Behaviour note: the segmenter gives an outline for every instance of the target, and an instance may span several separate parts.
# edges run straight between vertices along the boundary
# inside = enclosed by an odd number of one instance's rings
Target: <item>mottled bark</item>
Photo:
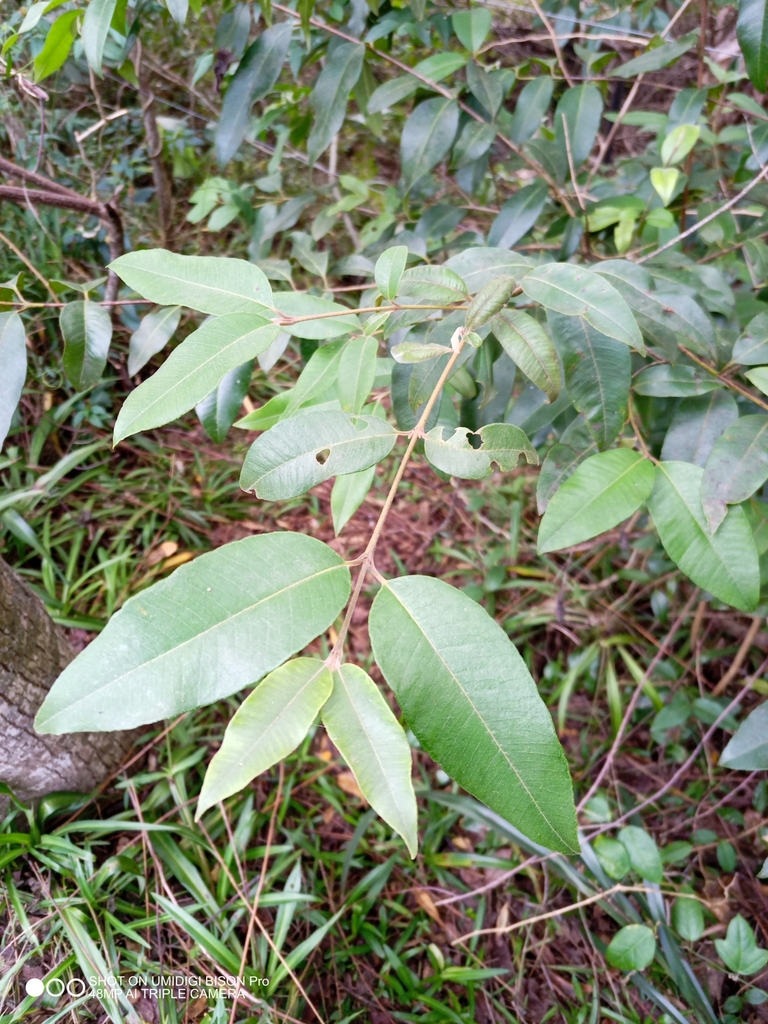
[[[0,781],[7,783],[20,799],[31,800],[55,791],[89,792],[121,764],[133,744],[136,732],[82,733],[63,736],[38,735],[33,728],[34,717],[52,683],[74,655],[61,630],[53,623],[41,602],[25,584],[0,558]]]

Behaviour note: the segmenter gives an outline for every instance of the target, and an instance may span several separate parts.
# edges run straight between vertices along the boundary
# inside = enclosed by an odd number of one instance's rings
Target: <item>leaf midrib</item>
[[[587,307],[595,311],[615,326],[622,333],[622,337],[632,337],[632,347],[636,346],[637,342],[633,335],[618,321],[617,321],[608,313],[598,307],[593,300],[588,297],[571,292],[557,281],[553,281],[546,278],[543,279],[534,275],[528,275],[523,280],[523,285],[528,276],[533,276],[534,281],[546,284],[555,290],[559,290],[564,294],[578,301],[585,303]],[[622,297],[610,282],[604,281],[603,283],[615,293],[617,299],[624,305],[631,316],[631,311]],[[587,288],[592,283],[587,277]],[[606,298],[612,298],[610,295]]]
[[[533,806],[552,831],[563,843],[567,849],[571,849],[571,844],[566,840],[552,823],[539,805],[517,769],[482,716],[467,692],[456,675],[435,646],[411,611],[390,586],[384,584],[389,592],[397,601],[428,643],[432,651],[445,668],[473,710],[477,718],[518,780]]]

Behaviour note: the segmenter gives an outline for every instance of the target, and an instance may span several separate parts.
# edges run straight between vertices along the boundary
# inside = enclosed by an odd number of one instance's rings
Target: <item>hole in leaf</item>
[[[320,465],[324,465],[330,457],[331,453],[331,449],[325,449],[317,452],[315,456],[316,460]]]
[[[467,435],[470,444],[473,449],[477,450],[481,448],[483,443],[483,438],[477,433],[472,432]]]

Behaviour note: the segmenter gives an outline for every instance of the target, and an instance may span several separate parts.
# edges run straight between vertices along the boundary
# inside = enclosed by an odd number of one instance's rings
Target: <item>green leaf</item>
[[[514,278],[518,282],[534,265],[530,259],[518,253],[499,248],[477,247],[466,249],[447,260],[444,265],[458,274],[464,281],[470,295],[477,293],[480,289],[501,275]]]
[[[288,291],[274,293],[274,306],[285,317],[301,317],[319,315],[321,319],[305,320],[295,324],[282,324],[281,328],[292,336],[310,340],[323,340],[336,338],[354,331],[361,331],[361,326],[357,316],[342,305],[323,298],[305,293]],[[332,312],[340,315],[328,316]]]
[[[605,953],[606,959],[610,965],[624,971],[642,971],[652,962],[656,951],[656,941],[652,929],[642,924],[630,924],[620,929],[610,942]]]
[[[568,854],[579,851],[571,787],[565,756],[556,737],[552,720],[521,657],[502,629],[470,598],[436,578],[411,576],[385,582],[375,597],[368,625],[375,658],[396,697],[410,726],[425,750],[464,788],[535,841]]]
[[[488,236],[489,245],[503,249],[509,249],[535,225],[548,198],[548,184],[538,178],[535,182],[520,189],[509,199],[504,204],[491,226]]]
[[[704,467],[711,453],[713,446],[722,433],[738,419],[738,407],[731,392],[721,388],[704,396],[683,399],[675,410],[665,437],[661,453],[661,460],[687,462]]]
[[[602,117],[603,105],[600,91],[596,85],[587,83],[567,89],[557,103],[554,119],[555,138],[567,162],[566,133],[574,170],[577,171],[588,157],[595,142]]]
[[[672,128],[663,141],[661,148],[661,158],[664,165],[669,166],[681,162],[690,152],[698,140],[701,130],[697,124],[689,124],[685,123]]]
[[[507,304],[516,288],[516,283],[514,278],[506,276],[498,276],[483,286],[472,299],[467,310],[465,320],[465,332],[474,332],[501,311]]]
[[[538,456],[524,432],[511,424],[493,423],[481,427],[475,434],[465,427],[456,427],[450,436],[445,437],[445,431],[451,429],[439,424],[427,433],[424,442],[426,458],[434,467],[450,475],[466,479],[481,479],[490,475],[494,470],[494,463],[503,472],[510,472],[516,468],[520,455],[524,455],[529,464],[538,464]],[[473,447],[469,439],[470,435],[481,439],[480,447]]]
[[[697,899],[681,896],[676,899],[672,909],[672,927],[685,941],[698,941],[703,934],[705,926],[703,909],[701,904]]]
[[[368,114],[376,113],[394,105],[411,95],[420,88],[429,88],[414,75],[404,75],[384,83],[373,92],[367,104]],[[432,82],[437,83],[457,71],[467,63],[467,56],[457,53],[445,52],[435,54],[416,64],[412,71]]]
[[[648,502],[648,508],[667,554],[678,567],[698,585],[726,603],[745,611],[752,611],[757,605],[759,594],[759,577],[758,558],[748,521],[742,507],[731,508],[715,535],[710,534],[701,501],[701,488],[704,470],[699,467],[679,462],[662,462],[657,467],[655,485]]]
[[[631,866],[629,856],[624,845],[617,840],[603,834],[597,836],[593,844],[594,851],[603,869],[610,878],[616,881],[621,881],[629,871]]]
[[[369,675],[356,665],[343,664],[333,675],[333,690],[322,710],[322,721],[330,738],[352,771],[364,797],[374,809],[404,840],[412,858],[416,856],[418,846],[416,801],[411,777],[412,769],[411,750],[404,732],[378,688]]]
[[[548,318],[552,331],[553,340],[562,362],[566,389],[574,406],[584,417],[600,449],[608,448],[620,432],[627,417],[629,390],[631,375],[631,356],[628,348],[596,330],[582,318],[550,314]]]
[[[655,364],[644,369],[633,379],[633,391],[637,394],[652,397],[689,397],[703,395],[722,387],[722,383],[712,376],[706,376],[690,365],[681,365]]]
[[[488,151],[495,140],[497,132],[495,125],[471,119],[465,123],[454,145],[452,156],[452,162],[457,170],[470,164],[482,157]]]
[[[128,374],[133,377],[148,363],[150,359],[164,348],[177,329],[181,314],[181,306],[170,306],[145,315],[138,329],[130,337],[128,357]]]
[[[342,352],[345,345],[345,341],[334,341],[321,346],[313,353],[300,375],[297,382],[288,394],[289,398],[284,411],[286,415],[292,415],[300,406],[321,396],[337,382],[338,372]]]
[[[262,406],[250,413],[233,424],[236,429],[243,429],[257,431],[268,430],[282,419],[288,407],[291,391],[286,391],[276,395]]]
[[[235,73],[227,87],[215,133],[215,146],[219,166],[224,167],[235,154],[246,135],[251,119],[251,110],[254,103],[268,94],[273,88],[280,74],[291,41],[292,23],[290,19],[263,31],[244,53]]]
[[[253,368],[253,360],[249,361],[226,374],[214,391],[194,408],[207,435],[216,443],[223,443],[241,408],[249,387]]]
[[[762,970],[768,963],[768,951],[758,948],[756,942],[754,932],[746,920],[740,915],[736,915],[729,923],[725,939],[715,939],[714,944],[719,955],[730,971],[735,973],[749,975]]]
[[[81,32],[81,39],[88,64],[96,74],[101,75],[103,53],[115,9],[117,5],[117,0],[90,0],[86,10]]]
[[[365,499],[374,480],[375,474],[375,465],[356,473],[337,475],[331,493],[331,508],[335,535],[338,536]]]
[[[616,289],[604,278],[580,266],[553,263],[545,265],[529,272],[520,282],[525,293],[532,299],[547,308],[568,316],[581,316],[592,326],[606,336],[628,345],[644,355],[645,349],[640,331],[630,309]]]
[[[452,350],[443,345],[435,343],[423,343],[406,341],[392,347],[390,355],[399,363],[408,364],[422,362],[444,356],[451,356]]]
[[[651,169],[650,174],[651,184],[661,199],[666,208],[674,197],[680,176],[680,172],[677,168],[667,167],[657,167]]]
[[[764,703],[751,712],[728,743],[719,760],[719,764],[726,768],[750,771],[761,771],[768,770],[768,703]]]
[[[341,43],[333,51],[325,66],[318,76],[310,96],[310,105],[314,114],[311,131],[307,143],[307,156],[310,166],[314,165],[318,158],[328,147],[343,124],[349,95],[359,78],[362,70],[365,46],[355,43]]]
[[[521,311],[507,308],[502,310],[492,319],[490,324],[493,334],[513,361],[537,387],[544,391],[550,401],[554,401],[560,392],[561,382],[561,367],[554,345],[540,324],[529,315]]]
[[[765,93],[768,88],[768,11],[765,0],[739,0],[736,32],[739,45],[743,54],[748,75],[758,92]]]
[[[664,43],[654,48],[650,47],[642,55],[627,62],[609,73],[609,75],[626,79],[657,70],[668,66],[693,47],[697,39],[698,31],[694,31],[684,36],[677,42]]]
[[[195,816],[198,821],[206,810],[241,790],[257,776],[290,754],[301,742],[333,689],[333,679],[325,663],[316,658],[302,657],[290,661],[273,671],[263,679],[241,704],[228,725],[221,746],[211,761],[206,773]]]
[[[537,483],[537,508],[540,515],[544,514],[553,495],[572,474],[580,463],[591,454],[597,451],[597,446],[594,439],[590,434],[590,441],[585,449],[571,442],[562,442],[552,446],[543,462]],[[585,431],[589,430],[581,417]]]
[[[462,45],[473,54],[477,53],[485,40],[491,28],[492,16],[488,8],[476,7],[471,9],[454,13],[451,18],[454,31]]]
[[[484,110],[487,117],[491,120],[496,116],[503,100],[503,90],[501,82],[496,73],[486,71],[474,61],[470,61],[466,67],[466,77],[469,90]]]
[[[538,549],[540,554],[573,546],[611,529],[628,518],[647,500],[654,483],[654,465],[638,453],[624,447],[594,455],[582,462],[551,498],[539,528]]]
[[[178,26],[183,26],[187,17],[189,6],[189,0],[165,0],[166,5],[171,16]]]
[[[526,83],[519,95],[512,120],[510,132],[510,137],[513,143],[520,145],[532,137],[539,127],[549,107],[554,87],[554,82],[551,76],[546,74],[540,74],[539,76]]]
[[[378,258],[374,270],[374,274],[377,287],[386,300],[392,301],[397,295],[401,279],[406,266],[409,251],[407,246],[393,246],[386,249]]]
[[[653,280],[649,272],[644,268],[625,260],[607,260],[595,264],[593,268],[595,272],[608,278],[630,307],[641,330],[648,339],[664,346],[672,359],[677,357],[679,336],[686,338],[700,348],[708,348],[709,336],[702,334],[701,328],[668,306],[665,301],[669,296],[653,293]]]
[[[402,173],[406,190],[409,191],[418,180],[426,174],[446,156],[452,145],[457,131],[459,120],[459,110],[456,101],[441,96],[421,102],[410,115],[402,131],[400,149]]]
[[[423,264],[404,271],[402,276],[397,295],[429,299],[432,304],[462,302],[468,297],[467,288],[461,277],[448,267],[436,265]]]
[[[313,538],[294,533],[272,533],[227,544],[176,569],[172,575],[129,599],[107,624],[105,630],[58,676],[34,722],[38,733],[54,733],[127,729],[161,720],[220,699],[253,684],[330,627],[349,597],[350,574],[340,557],[326,545]]]
[[[34,76],[36,82],[40,82],[54,73],[64,64],[68,57],[74,42],[75,21],[83,12],[79,9],[67,11],[59,14],[47,33],[43,47],[34,60]]]
[[[63,367],[68,379],[77,390],[82,391],[99,381],[105,367],[112,336],[112,322],[108,312],[97,303],[88,300],[68,303],[60,311],[59,324],[64,340]]]
[[[279,332],[278,326],[250,313],[233,313],[209,320],[177,346],[155,374],[129,394],[121,409],[114,428],[114,444],[132,434],[168,423],[202,402],[229,372],[238,368],[268,348]]]
[[[768,367],[764,366],[758,366],[745,373],[745,377],[764,394],[768,394]]]
[[[726,515],[726,505],[740,503],[752,495],[768,478],[768,416],[761,414],[741,417],[727,427],[715,443],[705,466],[701,493],[703,509],[712,532],[716,531]]]
[[[619,841],[623,844],[629,856],[632,869],[644,879],[657,884],[661,883],[663,876],[663,866],[658,848],[653,838],[641,828],[634,826],[628,826],[619,830],[618,837]]]
[[[26,377],[27,363],[26,344],[24,326],[20,316],[14,312],[0,313],[0,449],[5,441],[14,412],[21,396]]]
[[[128,252],[109,265],[127,285],[143,297],[162,305],[181,305],[215,316],[241,311],[271,319],[272,291],[266,276],[254,265],[244,260],[219,257],[184,256],[161,249]]]
[[[736,341],[733,351],[732,361],[743,365],[762,365],[768,363],[768,314],[762,312],[752,319],[747,326],[745,333]]]
[[[378,463],[390,453],[398,436],[389,423],[377,416],[363,416],[351,417],[341,412],[314,412],[308,411],[280,422],[262,434],[248,450],[239,481],[243,490],[252,491],[261,499],[280,500],[298,496],[318,484],[336,475],[358,472]]]
[[[340,356],[337,387],[339,400],[344,411],[354,414],[359,413],[369,396],[376,376],[378,343],[375,338],[362,336],[349,341],[343,348]]]

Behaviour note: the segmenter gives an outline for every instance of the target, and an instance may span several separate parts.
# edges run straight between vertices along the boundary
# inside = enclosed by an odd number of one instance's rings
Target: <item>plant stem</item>
[[[343,647],[357,602],[360,596],[368,570],[375,571],[373,562],[375,550],[392,506],[394,499],[418,440],[424,436],[424,429],[436,402],[460,355],[465,343],[463,336],[448,361],[413,430],[409,432],[409,441],[393,480],[370,539],[360,560],[360,567],[353,591],[336,641],[326,663],[332,672],[340,666]]]
[[[747,398],[752,402],[768,412],[768,403],[762,399],[754,395],[746,388],[734,381],[723,373],[719,371],[697,356],[687,348],[679,344],[679,350],[708,373],[718,379],[722,384]]]

